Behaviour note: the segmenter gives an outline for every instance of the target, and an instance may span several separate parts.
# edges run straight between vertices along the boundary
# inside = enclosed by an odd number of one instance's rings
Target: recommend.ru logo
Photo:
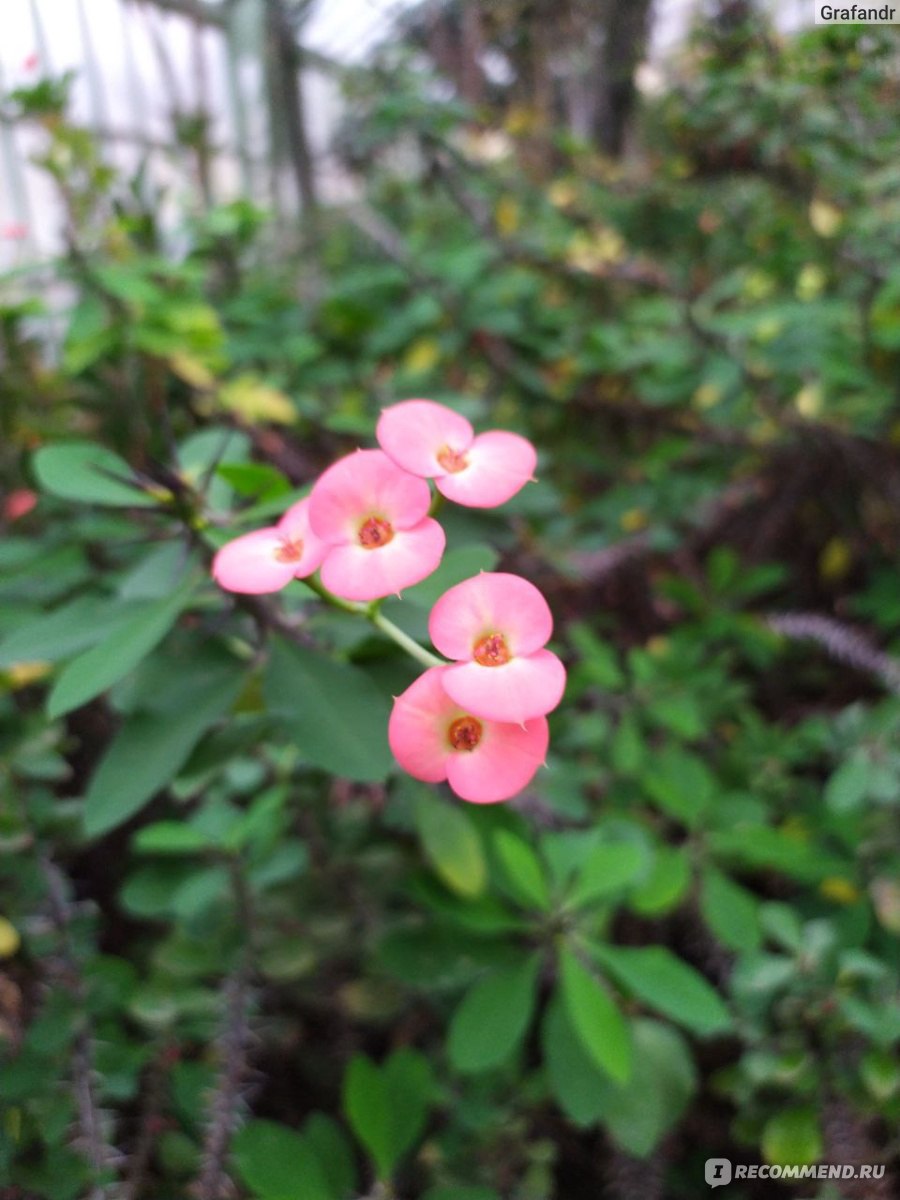
[[[729,1159],[720,1158],[706,1159],[705,1168],[705,1180],[712,1187],[728,1184],[732,1178],[732,1165]]]

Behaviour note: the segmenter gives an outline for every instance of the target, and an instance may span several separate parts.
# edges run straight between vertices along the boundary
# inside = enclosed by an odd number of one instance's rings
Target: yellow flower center
[[[467,457],[464,452],[458,452],[454,450],[448,445],[444,445],[437,453],[437,461],[446,472],[455,474],[463,470],[469,465]]]
[[[297,562],[301,559],[303,551],[303,543],[301,539],[284,539],[281,544],[275,551],[275,560],[282,563],[292,563]]]

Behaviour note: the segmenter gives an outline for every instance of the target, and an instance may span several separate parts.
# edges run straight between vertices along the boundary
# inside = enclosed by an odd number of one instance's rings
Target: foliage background
[[[509,47],[518,83],[496,96],[424,71],[415,23],[351,81],[345,155],[365,189],[351,206],[313,206],[291,236],[246,201],[187,213],[174,239],[140,181],[115,174],[92,137],[66,119],[67,81],[48,77],[5,98],[4,115],[42,130],[44,163],[65,202],[67,251],[57,262],[5,277],[0,302],[5,536],[1,546],[3,771],[0,1009],[3,1197],[351,1198],[694,1197],[708,1156],[749,1163],[885,1163],[883,1180],[822,1184],[818,1197],[892,1196],[897,1172],[898,720],[898,367],[900,303],[896,30],[820,29],[782,40],[729,5],[694,38],[672,83],[623,126],[622,146],[580,137],[534,71],[534,41]],[[498,563],[534,580],[551,599],[571,684],[553,726],[551,765],[515,803],[481,810],[399,776],[385,747],[388,703],[416,670],[360,621],[294,594],[258,602],[222,595],[206,577],[215,546],[281,512],[336,455],[370,440],[381,405],[421,394],[530,437],[541,447],[540,480],[498,514],[449,513],[449,553],[440,574],[388,605],[393,620],[424,640],[428,607],[448,583]],[[732,1196],[810,1195],[810,1186],[749,1181]],[[68,297],[56,328],[44,318],[51,283]]]

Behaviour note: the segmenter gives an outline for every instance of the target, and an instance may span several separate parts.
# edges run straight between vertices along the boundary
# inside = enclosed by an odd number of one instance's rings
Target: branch
[[[109,1194],[107,1187],[96,1182],[96,1177],[110,1168],[118,1155],[104,1137],[101,1117],[94,1086],[93,1042],[90,1023],[84,1010],[84,982],[71,943],[70,930],[72,915],[61,870],[44,852],[39,855],[39,865],[47,886],[51,921],[60,941],[60,968],[55,972],[58,983],[75,996],[82,1010],[79,1014],[78,1028],[73,1040],[70,1064],[78,1118],[79,1140],[95,1176],[87,1195],[87,1200],[106,1200]]]
[[[237,964],[226,978],[222,989],[223,1005],[222,1031],[218,1039],[221,1061],[219,1075],[208,1105],[209,1116],[203,1150],[203,1163],[200,1176],[190,1192],[198,1200],[221,1200],[230,1193],[225,1165],[232,1137],[241,1120],[242,1088],[248,1073],[248,1053],[251,1040],[249,1013],[251,998],[252,942],[254,924],[251,897],[238,858],[229,861],[237,925],[242,939]]]

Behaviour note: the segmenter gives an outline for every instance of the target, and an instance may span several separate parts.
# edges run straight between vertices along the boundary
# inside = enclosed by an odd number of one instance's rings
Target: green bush
[[[0,549],[3,805],[0,811],[2,1123],[0,1178],[12,1197],[136,1196],[332,1200],[361,1195],[477,1200],[698,1195],[706,1157],[772,1163],[896,1163],[898,975],[898,633],[900,283],[894,30],[818,30],[744,51],[697,43],[682,77],[646,110],[643,155],[623,166],[559,138],[552,179],[534,175],[508,127],[506,156],[488,166],[479,157],[487,132],[425,97],[359,96],[369,171],[364,206],[326,211],[320,243],[286,255],[265,215],[240,202],[187,222],[175,255],[156,224],[154,201],[111,173],[88,137],[62,120],[64,97],[19,94],[75,220],[71,251],[52,268],[72,296],[57,354],[50,315],[22,274],[5,280],[1,308],[6,536]],[[425,640],[428,609],[446,585],[499,564],[531,579],[550,597],[570,687],[552,722],[550,767],[509,805],[468,806],[399,772],[384,738],[390,701],[414,676],[401,650],[355,614],[325,608],[298,585],[272,601],[239,603],[211,583],[208,562],[224,540],[274,520],[338,454],[369,443],[382,405],[423,393],[487,425],[518,429],[540,447],[539,478],[499,513],[452,510],[443,572],[383,608],[412,638]],[[398,178],[382,153],[412,133],[419,165]],[[733,1195],[772,1195],[748,1180]]]

